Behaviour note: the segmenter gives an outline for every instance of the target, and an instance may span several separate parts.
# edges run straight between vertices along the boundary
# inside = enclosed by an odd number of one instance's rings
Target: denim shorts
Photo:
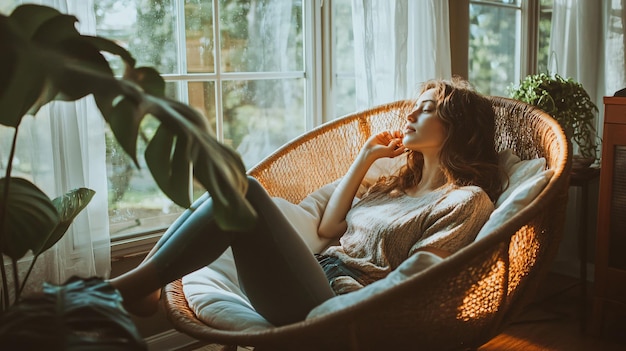
[[[340,259],[336,257],[327,255],[319,254],[315,254],[315,257],[322,268],[329,282],[331,282],[336,278],[340,276],[349,276],[359,281],[358,275],[359,276],[358,272],[354,270],[349,267]]]

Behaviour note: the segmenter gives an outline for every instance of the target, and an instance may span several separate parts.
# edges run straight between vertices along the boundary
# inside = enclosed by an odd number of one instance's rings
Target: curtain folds
[[[596,121],[596,129],[598,137],[603,135],[604,118],[603,97],[613,95],[617,90],[626,87],[624,39],[624,0],[604,0],[600,1],[578,0],[554,0],[553,7],[550,49],[552,56],[550,70],[564,77],[570,77],[582,84],[585,89],[594,100],[599,110],[599,115]],[[568,274],[574,271],[569,264],[578,260],[578,253],[572,248],[577,244],[565,237],[555,262],[554,268]],[[571,207],[582,206],[580,189],[571,189],[569,199]],[[574,231],[577,220],[567,219],[565,232]],[[598,149],[600,157],[602,151]]]
[[[105,124],[91,96],[76,102],[52,102],[40,110],[35,117],[26,117],[19,130],[18,153],[23,160],[31,163],[31,168],[29,172],[17,170],[13,175],[28,177],[52,199],[76,188],[85,187],[95,190],[96,194],[85,210],[81,212],[62,240],[40,257],[28,281],[27,292],[40,289],[42,281],[61,283],[73,275],[109,277],[110,269],[110,241],[108,223],[108,206],[106,168],[106,152],[104,132]],[[92,0],[40,0],[38,1],[20,1],[20,3],[33,3],[53,7],[64,13],[72,14],[78,18],[77,29],[84,34],[94,34],[96,26]],[[31,260],[25,259],[20,265],[20,271],[24,272]],[[13,132],[3,129],[2,133],[6,135]]]
[[[415,97],[421,82],[433,78],[450,78],[451,72],[449,18],[448,2],[437,0],[352,0],[352,6],[355,60],[356,94],[356,105],[360,109],[395,100]]]
[[[626,87],[626,62],[625,57],[624,34],[625,13],[623,0],[608,0],[596,1],[574,0],[555,0],[553,6],[553,12],[551,33],[550,50],[552,56],[550,69],[552,73],[557,73],[565,77],[570,77],[581,83],[588,93],[593,97],[600,111],[600,117],[597,122],[597,130],[600,136],[603,131],[603,97],[612,95],[618,90]]]

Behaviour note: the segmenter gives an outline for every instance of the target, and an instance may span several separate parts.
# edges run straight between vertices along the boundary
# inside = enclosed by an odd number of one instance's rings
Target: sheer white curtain
[[[624,17],[623,0],[590,1],[586,0],[554,0],[550,48],[553,55],[551,71],[566,77],[570,77],[580,82],[588,93],[594,98],[600,112],[596,127],[599,136],[603,135],[603,97],[612,95],[618,90],[626,87],[626,70],[624,44]],[[565,274],[577,274],[578,264],[578,249],[574,239],[564,238],[553,268],[562,269]],[[579,224],[573,211],[581,200],[580,189],[570,189],[569,201],[571,205],[568,209],[565,232],[574,232]]]
[[[449,20],[448,2],[437,0],[352,0],[352,7],[355,56],[356,102],[360,109],[404,98],[414,98],[420,83],[431,78],[450,78],[451,72]]]
[[[591,96],[595,96],[595,100],[602,115],[603,103],[602,97],[613,95],[615,91],[626,87],[626,72],[624,38],[624,17],[623,0],[588,1],[584,0],[554,0],[550,48],[553,56],[551,70],[565,77],[571,77],[580,82]],[[601,115],[597,127],[598,131],[602,136],[602,117]]]
[[[76,188],[85,187],[95,190],[96,194],[85,210],[79,215],[62,240],[38,259],[36,267],[29,279],[28,290],[37,290],[43,281],[60,283],[73,275],[107,277],[110,271],[110,244],[108,224],[108,216],[104,127],[104,122],[92,98],[88,97],[77,102],[54,102],[46,106],[34,117],[26,117],[19,131],[18,149],[23,157],[30,160],[33,166],[30,172],[34,183],[38,186],[52,199]],[[20,2],[40,4],[56,8],[61,12],[74,15],[79,19],[78,28],[81,33],[94,35],[95,31],[95,15],[93,9],[93,0],[40,0]],[[20,270],[25,270],[20,263]],[[24,262],[25,267],[30,262]]]

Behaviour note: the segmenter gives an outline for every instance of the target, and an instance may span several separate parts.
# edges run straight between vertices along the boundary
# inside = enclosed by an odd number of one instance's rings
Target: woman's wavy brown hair
[[[427,90],[434,89],[437,102],[436,110],[439,117],[447,130],[447,136],[444,141],[440,155],[441,166],[448,182],[461,186],[475,185],[481,187],[489,196],[494,203],[503,190],[504,173],[498,162],[498,154],[495,148],[495,113],[489,100],[475,91],[467,81],[457,77],[451,80],[429,80],[422,85],[420,95]],[[420,152],[410,151],[407,158],[407,164],[394,176],[382,178],[370,189],[369,193],[388,192],[395,190],[403,191],[417,185],[421,179],[423,164],[423,156]]]

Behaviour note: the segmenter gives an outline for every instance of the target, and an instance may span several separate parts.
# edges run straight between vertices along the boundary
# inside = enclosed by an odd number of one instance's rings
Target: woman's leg
[[[269,196],[263,187],[254,179],[250,177],[247,198],[258,214],[258,221],[254,231],[236,236],[231,244],[241,287],[256,310],[273,324],[282,325],[303,320],[311,309],[335,295],[334,294],[323,271],[317,261],[304,242]]]
[[[133,307],[162,286],[186,274],[205,266],[219,257],[228,246],[232,246],[238,272],[242,285],[255,308],[271,322],[277,324],[283,324],[303,319],[311,308],[333,296],[323,272],[306,246],[258,182],[251,178],[247,198],[259,214],[258,222],[254,230],[247,232],[225,232],[218,228],[213,217],[212,199],[206,198],[192,209],[185,212],[182,220],[176,222],[158,243],[156,248],[142,264],[130,272],[110,281],[121,292],[129,311],[142,314],[142,310],[133,311]]]
[[[217,226],[213,218],[213,203],[211,198],[205,194],[180,216],[168,229],[140,265],[128,272],[110,280],[111,285],[119,290],[124,299],[124,305],[129,312],[142,316],[147,316],[156,312],[160,295],[160,289],[166,284],[186,274],[205,266],[217,258],[230,244],[230,240],[235,233],[222,232]]]
[[[172,223],[164,234],[143,260],[142,264],[150,258],[171,236],[201,204],[209,199],[208,193],[205,193],[198,199]],[[135,314],[143,316],[149,316],[156,313],[161,294],[161,289],[157,289],[142,299],[135,302],[131,308]]]

